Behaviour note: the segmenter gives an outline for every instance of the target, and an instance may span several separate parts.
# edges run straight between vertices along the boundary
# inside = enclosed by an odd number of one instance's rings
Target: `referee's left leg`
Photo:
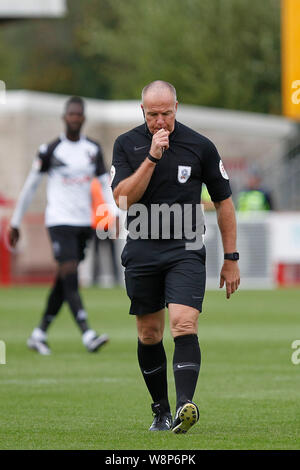
[[[173,365],[176,393],[176,416],[182,415],[182,419],[184,419],[184,414],[181,410],[186,410],[188,412],[190,407],[196,421],[199,417],[199,413],[196,404],[188,405],[192,402],[198,379],[201,362],[201,355],[198,337],[198,324],[199,310],[189,306],[179,304],[169,303],[168,307],[169,311],[170,327],[172,335],[174,339],[175,346],[173,360]],[[184,424],[180,423],[180,419],[177,417],[178,432],[186,432],[190,426],[189,425],[184,428]],[[193,405],[196,409],[193,411]],[[174,422],[176,426],[176,417]]]

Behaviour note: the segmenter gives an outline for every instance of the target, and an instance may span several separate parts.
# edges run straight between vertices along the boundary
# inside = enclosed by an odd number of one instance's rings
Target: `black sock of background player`
[[[197,334],[188,334],[190,335],[179,336],[174,338],[175,346],[173,361],[173,367],[175,382],[177,402],[176,410],[188,400],[192,401],[198,378],[201,361],[201,354]]]
[[[78,276],[77,271],[68,274],[64,277],[62,279],[63,288],[64,292],[64,298],[68,303],[75,320],[81,331],[83,333],[89,329],[89,326],[87,322],[87,315],[84,309],[81,298],[79,293],[78,280]]]
[[[143,344],[138,338],[138,349],[137,349],[139,365],[149,392],[154,402],[160,402],[164,411],[169,412],[170,408],[168,399],[167,380],[167,362],[164,348],[162,340],[161,342],[151,345]]]
[[[60,278],[56,278],[56,280],[48,297],[46,308],[40,323],[39,328],[45,332],[46,332],[51,323],[58,313],[64,301],[64,295],[62,283]]]

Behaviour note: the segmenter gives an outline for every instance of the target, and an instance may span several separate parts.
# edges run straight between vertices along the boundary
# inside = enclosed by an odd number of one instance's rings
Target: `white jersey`
[[[91,179],[96,176],[100,180],[104,200],[114,216],[119,216],[119,210],[114,201],[110,184],[110,178],[105,168],[102,152],[99,144],[84,136],[77,141],[71,141],[62,134],[59,138],[47,145],[42,145],[26,180],[17,202],[11,221],[11,226],[18,228],[44,173],[48,173],[47,198],[47,204],[45,218],[45,223],[48,227],[60,225],[77,226],[92,226]]]
[[[81,226],[91,226],[91,179],[95,176],[100,176],[106,172],[104,165],[102,153],[100,146],[95,142],[83,136],[77,141],[70,141],[63,134],[58,139],[47,145],[42,145],[34,165],[37,170],[42,173],[48,172],[47,195],[47,204],[45,216],[45,222],[46,226],[66,225]]]

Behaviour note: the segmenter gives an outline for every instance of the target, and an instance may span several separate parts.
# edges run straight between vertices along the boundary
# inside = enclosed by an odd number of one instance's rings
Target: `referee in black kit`
[[[210,140],[182,124],[176,120],[177,101],[175,88],[169,83],[158,80],[146,85],[142,92],[142,107],[145,123],[118,137],[114,146],[111,174],[113,194],[117,205],[122,209],[128,210],[127,218],[128,238],[122,254],[127,293],[131,301],[130,314],[136,315],[138,338],[138,360],[144,379],[153,401],[152,408],[154,419],[149,431],[171,430],[177,434],[185,433],[199,420],[199,410],[193,399],[200,368],[201,356],[197,333],[199,312],[201,312],[205,288],[205,248],[201,240],[204,229],[203,217],[199,216],[200,199],[202,183],[206,185],[217,212],[217,218],[224,249],[224,262],[220,275],[220,287],[226,286],[227,299],[238,289],[240,278],[236,248],[236,225],[235,214],[228,177],[216,148]],[[168,397],[166,353],[163,344],[166,305],[168,309],[171,332],[175,343],[173,363],[177,402],[175,416],[173,422]]]

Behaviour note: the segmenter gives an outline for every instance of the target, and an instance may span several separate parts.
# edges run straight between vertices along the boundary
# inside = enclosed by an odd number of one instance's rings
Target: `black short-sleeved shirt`
[[[219,202],[231,196],[231,190],[228,177],[216,148],[212,142],[207,138],[179,122],[175,121],[174,131],[169,135],[169,148],[164,152],[163,156],[156,166],[146,191],[138,203],[146,206],[150,210],[152,204],[166,204],[170,206],[177,203],[181,206],[189,204],[194,207],[200,203],[202,183],[205,183],[213,202]],[[134,173],[145,159],[151,147],[152,135],[145,124],[143,124],[118,137],[114,145],[112,165],[112,189],[114,190],[121,181]],[[135,217],[130,212],[131,207],[128,212],[128,225]],[[194,213],[193,215],[193,229],[194,225]],[[151,222],[149,214],[149,227]]]

